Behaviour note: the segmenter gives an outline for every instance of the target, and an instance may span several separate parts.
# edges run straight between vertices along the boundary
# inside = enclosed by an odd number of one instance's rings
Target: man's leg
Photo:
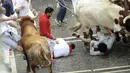
[[[42,37],[46,39],[49,45],[50,50],[51,54],[51,58],[53,62],[53,55],[55,43],[54,40],[44,37]]]
[[[3,47],[2,47],[4,54],[3,52],[4,56],[3,54],[4,62],[10,69],[10,65],[9,56],[9,51],[10,47],[7,45],[3,44]]]
[[[64,0],[59,0],[57,1],[61,3],[59,3],[60,7],[56,17],[57,21],[57,22],[61,23],[63,20],[65,16],[66,12],[66,8],[63,6],[66,6],[66,4]]]
[[[62,12],[61,16],[61,20],[59,21],[63,22],[64,19],[66,14],[66,9],[67,8],[63,7],[62,6],[61,11],[62,9],[61,14]]]
[[[55,62],[53,52],[54,54],[54,47],[55,45],[54,40],[48,39],[47,37],[48,41],[50,47],[51,55],[52,62]]]
[[[60,0],[61,4],[60,3],[61,9],[61,18],[60,20],[62,23],[66,14],[66,8],[65,8],[67,5],[65,1],[66,0]]]
[[[15,49],[20,52],[22,53],[23,49],[21,46],[17,45],[18,44],[9,37],[5,37],[4,39],[3,37],[3,43],[9,46],[14,49]]]
[[[56,16],[56,19],[58,23],[61,19],[62,12],[62,8],[61,5]]]

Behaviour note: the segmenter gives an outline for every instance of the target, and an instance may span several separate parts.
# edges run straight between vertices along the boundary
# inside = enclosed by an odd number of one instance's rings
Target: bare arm
[[[84,42],[90,42],[92,40],[89,38],[87,39],[83,37],[78,37]]]
[[[22,6],[14,9],[16,10],[14,11],[19,12],[21,10],[22,10],[26,7]]]
[[[99,51],[94,51],[94,41],[91,41],[90,46],[90,55],[102,55],[104,54]]]
[[[0,22],[8,21],[11,20],[15,20],[15,19],[10,17],[8,18],[0,18]]]
[[[18,26],[11,22],[7,22],[9,25],[15,28],[20,28]]]

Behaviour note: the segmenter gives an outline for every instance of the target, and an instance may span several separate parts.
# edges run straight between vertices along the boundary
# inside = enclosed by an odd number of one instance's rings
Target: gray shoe
[[[61,21],[57,21],[57,19],[55,19],[56,24],[60,26],[62,25],[62,22]]]
[[[63,24],[67,24],[67,23],[63,21],[64,22],[60,22]]]

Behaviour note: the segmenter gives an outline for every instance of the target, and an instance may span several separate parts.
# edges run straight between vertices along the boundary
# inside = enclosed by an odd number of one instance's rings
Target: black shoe
[[[127,38],[125,37],[122,39],[125,44],[127,44],[129,42]]]
[[[26,56],[23,56],[23,59],[26,60],[27,60]]]
[[[39,70],[40,70],[40,66],[38,64],[36,68]]]
[[[115,33],[116,37],[116,41],[119,42],[121,39],[121,37],[120,37],[118,32]]]
[[[66,22],[63,21],[60,23],[64,24],[68,24]]]

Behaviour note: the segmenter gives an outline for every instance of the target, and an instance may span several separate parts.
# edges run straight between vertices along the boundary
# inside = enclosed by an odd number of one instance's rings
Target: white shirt
[[[0,22],[0,35],[7,30],[12,32],[17,35],[18,35],[17,29],[13,27],[12,27],[7,23],[9,22],[13,22],[11,23],[17,24],[15,21],[11,20],[8,21]],[[8,18],[6,15],[2,14],[1,17],[2,18]]]
[[[93,41],[95,40],[91,41],[90,45],[91,44],[93,43],[95,44],[91,47],[90,48],[90,54],[93,55],[101,55],[105,54],[99,51],[94,51],[94,48],[99,48],[96,46],[100,43],[105,43],[107,46],[108,51],[111,49],[113,44],[115,40],[115,36],[112,32],[110,36],[104,36],[104,34],[100,32],[98,32],[97,35],[99,37],[99,41]]]
[[[65,56],[68,56],[70,52],[69,50],[70,50],[68,45],[62,38],[59,38],[55,40],[59,43],[55,45],[54,48],[54,55],[55,59],[57,57]]]
[[[9,30],[9,26],[5,20],[4,22],[0,22],[0,35],[2,35],[2,33],[3,33],[7,30]],[[0,17],[2,18],[6,18],[6,17],[3,13]]]
[[[17,8],[24,6],[25,8],[22,10],[20,10],[19,16],[24,16],[28,15],[28,14],[30,10],[30,3],[29,5],[30,1],[29,3],[25,0],[12,0],[14,8],[14,10]]]
[[[31,17],[32,18],[34,18],[35,17],[33,13],[30,8],[31,4],[31,0],[28,1],[30,2],[28,2],[25,0],[12,0],[13,5],[14,7],[14,11],[17,7],[18,8],[22,6],[26,7],[22,10],[20,10],[19,16],[27,16],[27,15]],[[36,27],[36,22],[34,20],[34,24]]]

